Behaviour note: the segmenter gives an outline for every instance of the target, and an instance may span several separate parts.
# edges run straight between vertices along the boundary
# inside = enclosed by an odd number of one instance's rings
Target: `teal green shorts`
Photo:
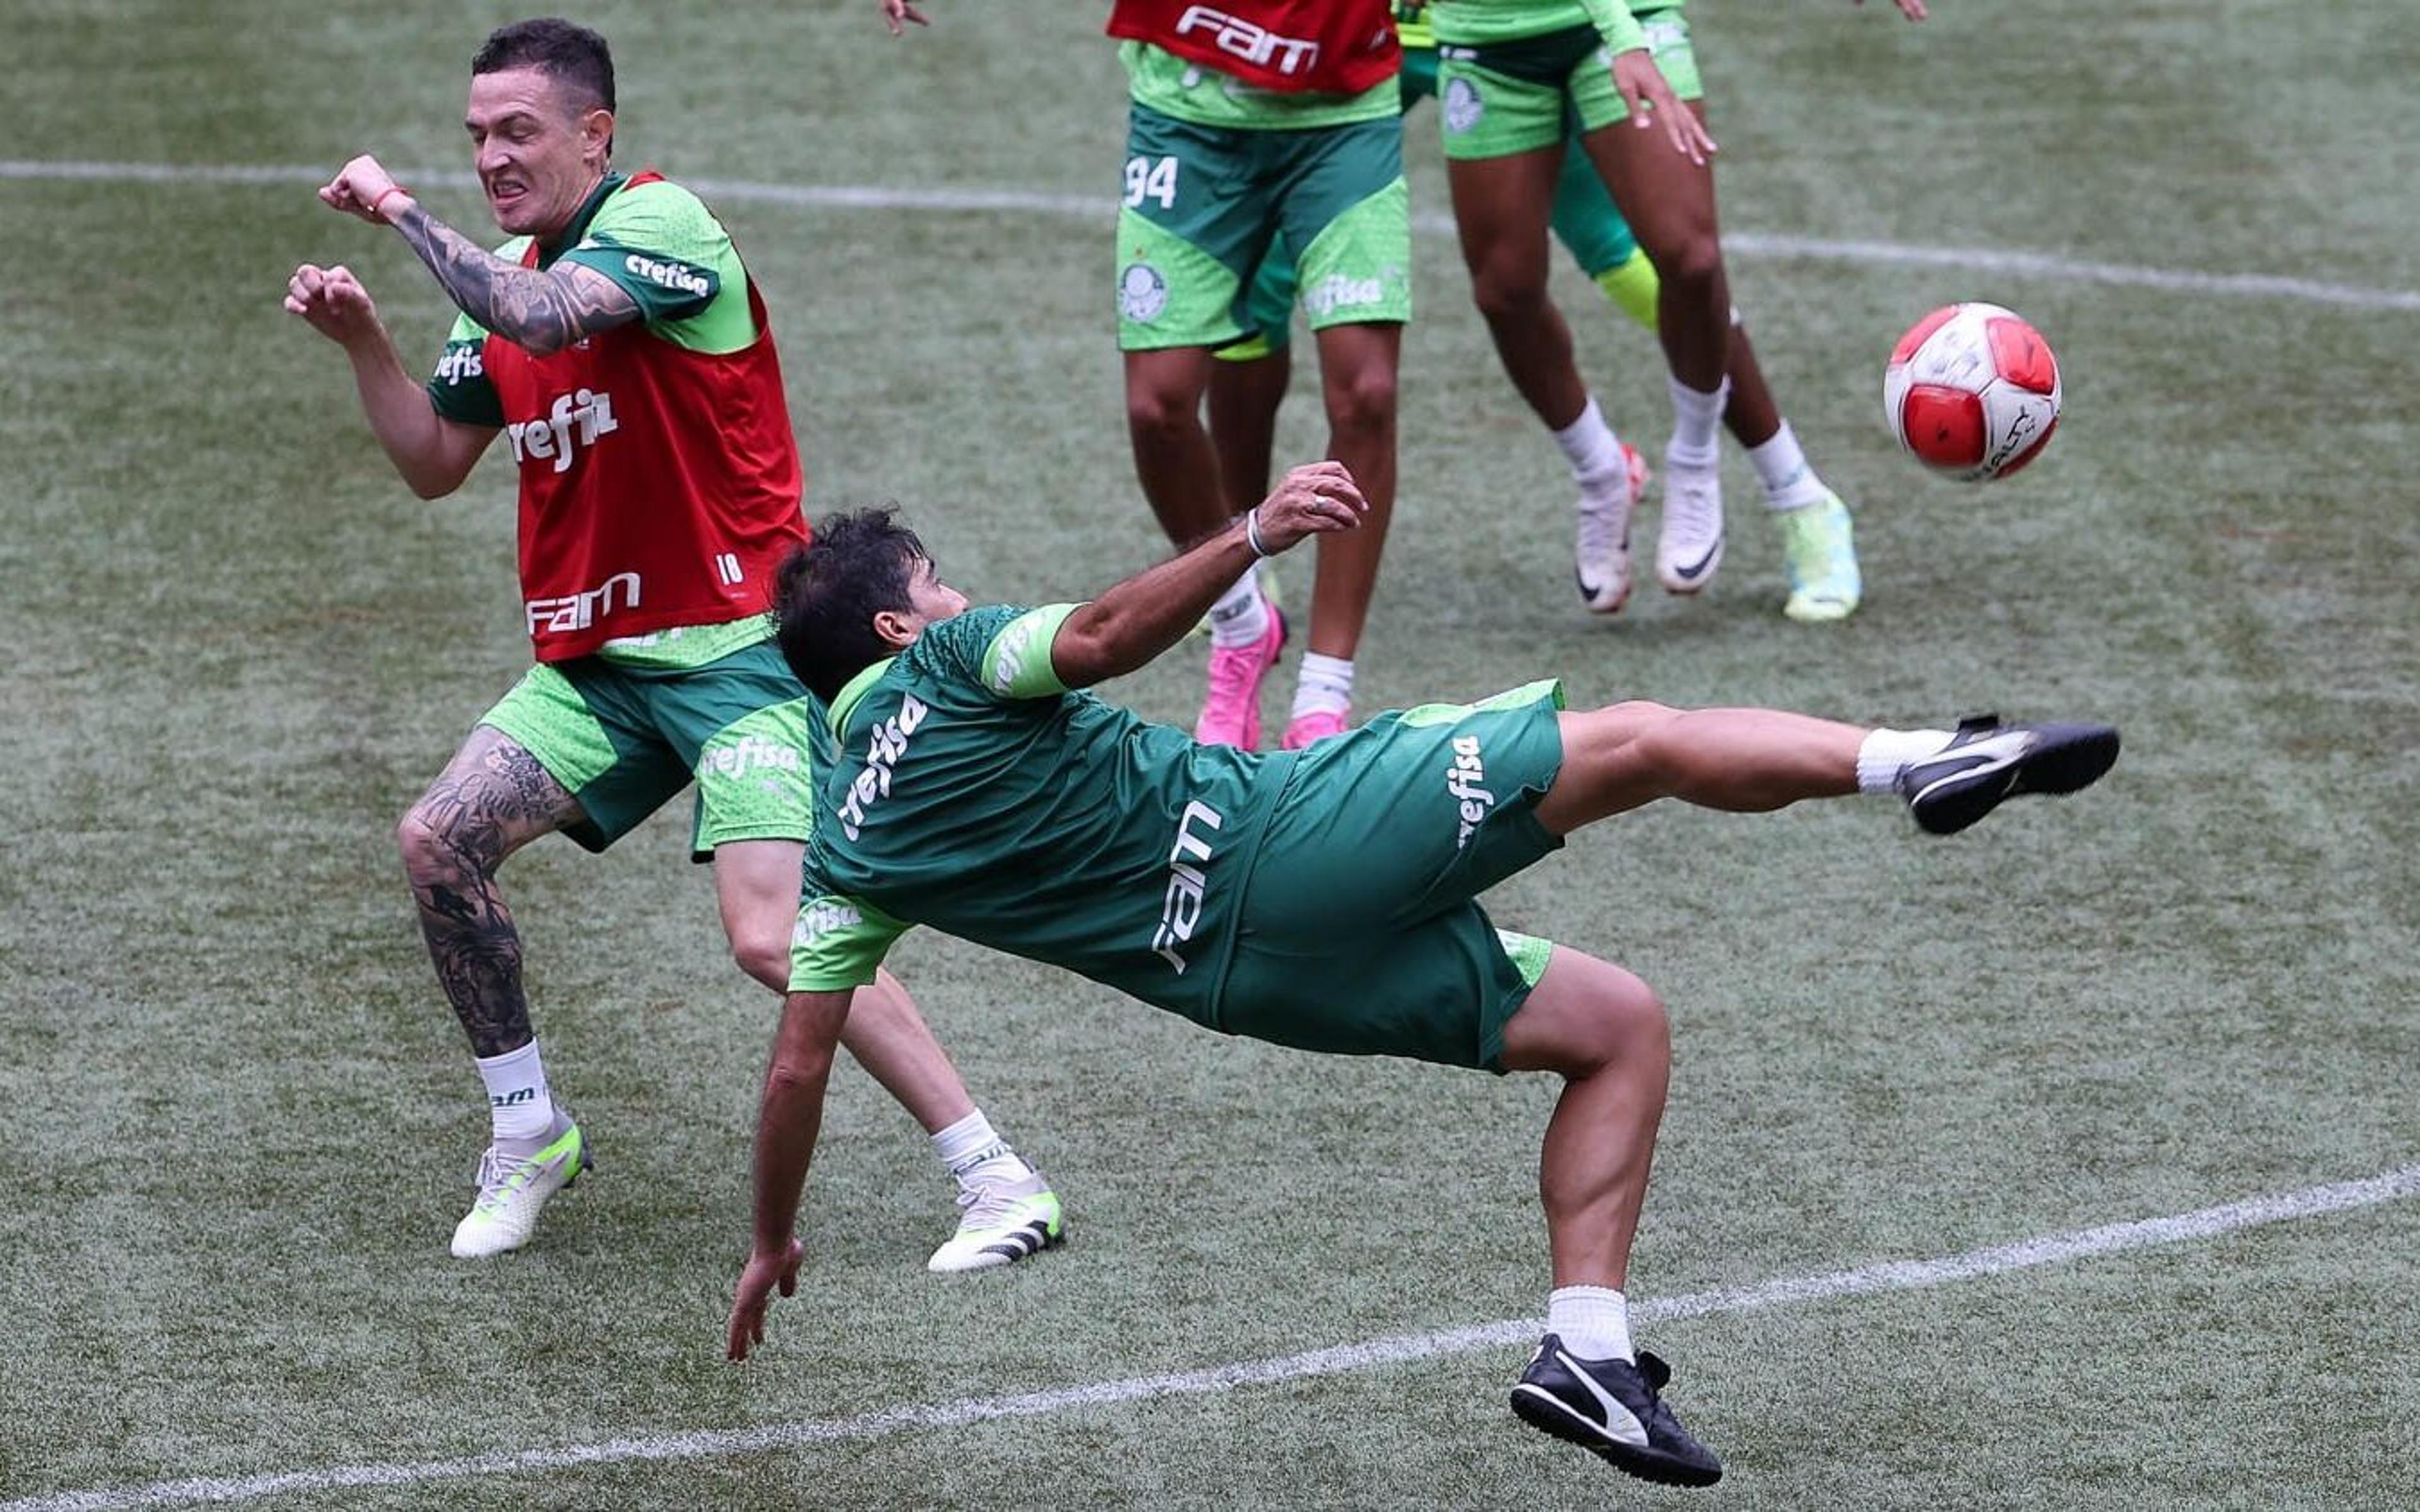
[[[1226,346],[1249,332],[1248,282],[1277,235],[1296,249],[1301,298],[1314,326],[1404,322],[1411,311],[1408,189],[1403,173],[1399,117],[1294,131],[1224,128],[1186,122],[1138,104],[1131,106],[1125,196],[1117,234],[1117,302],[1121,350]]]
[[[695,780],[697,788],[691,851],[699,860],[731,841],[773,839],[805,841],[812,835],[814,781],[823,756],[812,701],[769,640],[690,670],[648,669],[618,665],[594,656],[534,667],[480,721],[522,745],[577,799],[586,818],[565,831],[592,852],[605,849]]]
[[[1393,1055],[1460,1066],[1497,1067],[1504,1027],[1545,969],[1546,943],[1497,931],[1474,898],[1562,846],[1533,813],[1561,767],[1560,686],[1549,680],[1471,705],[1429,705],[1391,714],[1302,753],[1270,817],[1248,880],[1219,1017],[1227,1031],[1326,1053]]]
[[[1594,28],[1583,25],[1516,40],[1482,46],[1440,46],[1440,114],[1446,155],[1453,160],[1488,160],[1554,147],[1575,132],[1591,132],[1622,120],[1629,113],[1610,76],[1611,59]],[[1640,16],[1651,54],[1676,96],[1684,101],[1702,98],[1702,87],[1684,16],[1674,8]]]

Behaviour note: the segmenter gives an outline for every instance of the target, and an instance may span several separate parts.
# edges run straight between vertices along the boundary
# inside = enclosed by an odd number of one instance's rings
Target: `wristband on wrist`
[[[1275,554],[1265,547],[1259,532],[1257,521],[1257,505],[1246,515],[1248,543],[1257,558],[1267,559]]]
[[[399,184],[391,184],[389,188],[375,198],[369,208],[372,218],[385,224],[393,224],[384,214],[382,208],[389,199],[398,194],[410,197],[410,192]]]

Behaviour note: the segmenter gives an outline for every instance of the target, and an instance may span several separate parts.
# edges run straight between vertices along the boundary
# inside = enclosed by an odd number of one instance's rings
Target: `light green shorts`
[[[1491,160],[1557,146],[1574,131],[1590,132],[1624,119],[1629,112],[1610,76],[1611,58],[1593,27],[1582,26],[1486,46],[1440,46],[1440,116],[1447,157],[1457,160]],[[1702,87],[1684,16],[1676,8],[1640,16],[1652,59],[1678,98],[1688,101],[1702,98]]]
[[[695,780],[692,853],[702,860],[725,842],[768,839],[805,841],[812,835],[814,785],[821,756],[813,702],[769,640],[690,670],[650,669],[617,665],[594,656],[535,667],[480,720],[524,747],[579,801],[586,821],[565,831],[591,851],[602,851]]]
[[[1298,250],[1299,298],[1314,329],[1334,325],[1404,322],[1411,314],[1408,191],[1402,168],[1400,117],[1303,130],[1255,130],[1208,126],[1177,119],[1138,103],[1131,107],[1125,198],[1118,227],[1116,299],[1122,351],[1223,346],[1257,328],[1247,307],[1250,278],[1278,234]]]

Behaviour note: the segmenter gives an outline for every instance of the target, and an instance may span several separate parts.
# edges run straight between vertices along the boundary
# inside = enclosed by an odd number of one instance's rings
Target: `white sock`
[[[1714,466],[1717,459],[1717,432],[1730,390],[1728,377],[1714,392],[1699,392],[1668,376],[1668,387],[1674,406],[1675,421],[1668,454],[1672,465],[1702,467]]]
[[[1031,1166],[996,1133],[984,1113],[979,1109],[930,1136],[939,1159],[963,1188],[997,1181],[1020,1180],[1033,1174]]]
[[[1894,795],[1898,779],[1910,764],[1935,754],[1947,748],[1952,737],[1949,733],[1931,730],[1906,731],[1877,729],[1867,734],[1857,755],[1857,782],[1861,794]]]
[[[1239,648],[1253,644],[1266,636],[1269,625],[1267,603],[1260,589],[1258,565],[1247,571],[1214,605],[1209,614],[1213,645],[1224,648]]]
[[[1355,663],[1351,660],[1307,652],[1302,659],[1291,717],[1299,718],[1311,713],[1348,714],[1355,677]]]
[[[1776,434],[1766,441],[1749,449],[1747,455],[1764,486],[1769,508],[1779,511],[1802,507],[1823,499],[1826,489],[1807,461],[1790,424],[1784,419]]]
[[[1599,1361],[1617,1358],[1635,1362],[1624,1294],[1618,1289],[1576,1285],[1550,1290],[1547,1331],[1558,1335],[1567,1351],[1584,1360]]]
[[[548,1132],[554,1120],[554,1109],[535,1038],[523,1046],[492,1057],[473,1059],[488,1090],[494,1139],[535,1140]]]
[[[1614,493],[1627,487],[1627,469],[1622,455],[1621,440],[1604,417],[1597,399],[1591,394],[1579,417],[1567,426],[1551,432],[1584,495]]]

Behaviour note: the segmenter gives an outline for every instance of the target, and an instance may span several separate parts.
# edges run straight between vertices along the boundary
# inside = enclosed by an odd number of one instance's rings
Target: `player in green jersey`
[[[1699,593],[1718,569],[1725,542],[1714,430],[1725,422],[1746,446],[1783,538],[1790,592],[1783,611],[1795,621],[1822,623],[1847,618],[1863,597],[1848,508],[1814,471],[1760,376],[1730,295],[1719,242],[1701,89],[1680,0],[1436,0],[1431,8],[1440,44],[1444,137],[1458,225],[1477,300],[1514,386],[1549,428],[1584,424],[1594,410],[1574,361],[1568,331],[1546,293],[1546,224],[1571,124],[1660,272],[1659,323],[1676,420],[1666,455],[1656,576],[1668,592]],[[1656,122],[1630,108],[1630,84],[1642,69],[1661,73],[1687,106],[1674,120]],[[1629,583],[1625,520],[1621,550],[1604,560],[1605,579],[1591,607],[1619,608]],[[1898,0],[1903,13],[1921,20],[1921,0]]]
[[[1218,349],[1208,395],[1209,430],[1231,510],[1238,514],[1261,498],[1269,486],[1278,413],[1291,381],[1290,326],[1299,281],[1291,255],[1280,235],[1255,273],[1247,300],[1249,337]],[[1648,471],[1638,453],[1621,440],[1592,405],[1584,419],[1556,433],[1564,443],[1578,492],[1576,573],[1582,596],[1591,609],[1608,613],[1620,607],[1608,557],[1623,547],[1628,518],[1647,483]],[[1658,294],[1657,275],[1584,152],[1568,152],[1554,194],[1552,230],[1586,274],[1622,313],[1652,331]],[[1400,82],[1404,113],[1437,92],[1438,51],[1423,0],[1399,0],[1395,8],[1403,61]]]
[[[1544,1132],[1540,1171],[1553,1279],[1546,1335],[1512,1395],[1523,1418],[1650,1479],[1705,1485],[1721,1471],[1660,1400],[1666,1367],[1632,1347],[1623,1288],[1668,1077],[1668,1028],[1656,995],[1620,965],[1492,926],[1475,896],[1560,847],[1569,832],[1665,797],[1738,812],[1861,792],[1902,799],[1928,831],[1962,830],[2011,795],[2080,790],[2115,762],[2118,733],[2104,725],[2005,725],[1989,716],[1949,731],[1873,730],[1760,708],[1680,711],[1640,702],[1566,713],[1559,683],[1542,682],[1476,703],[1402,710],[1306,749],[1263,755],[1198,744],[1078,690],[1139,668],[1177,641],[1243,567],[1309,538],[1356,528],[1368,505],[1345,471],[1332,462],[1298,469],[1231,529],[1080,605],[972,610],[886,510],[829,519],[782,570],[780,644],[805,684],[827,700],[840,756],[823,784],[791,983],[764,1089],[755,1162],[755,1235],[726,1331],[733,1359],[763,1341],[770,1296],[793,1292],[803,1253],[793,1230],[846,996],[915,922],[1078,971],[1213,1029],[1312,1050],[1559,1074],[1565,1087]]]
[[[500,435],[509,433],[524,487],[594,478],[603,491],[562,501],[535,529],[525,512],[522,568],[532,633],[589,636],[560,659],[548,654],[486,715],[397,828],[429,955],[486,1086],[492,1130],[474,1200],[450,1242],[456,1257],[491,1257],[528,1243],[543,1206],[589,1165],[587,1134],[554,1098],[523,990],[521,939],[496,876],[509,856],[552,831],[601,851],[694,782],[693,852],[710,859],[729,948],[741,969],[777,992],[784,988],[817,753],[807,697],[769,641],[763,591],[733,563],[719,579],[730,591],[621,630],[616,615],[658,605],[663,579],[627,574],[631,591],[551,598],[527,594],[532,578],[611,547],[606,572],[659,564],[618,553],[683,548],[684,502],[721,529],[743,502],[703,486],[691,501],[656,486],[664,454],[739,458],[733,471],[784,480],[757,496],[778,545],[801,539],[796,448],[773,368],[751,415],[675,430],[663,405],[693,394],[688,363],[722,373],[770,357],[770,333],[753,316],[748,275],[721,223],[685,188],[612,171],[615,80],[605,39],[560,20],[501,27],[473,57],[467,124],[488,208],[512,240],[494,255],[430,215],[370,157],[354,159],[320,194],[329,207],[395,229],[462,311],[435,378],[425,386],[407,371],[365,289],[348,269],[303,265],[290,277],[285,307],[345,349],[371,429],[413,491],[431,499],[456,490]],[[986,1269],[1016,1257],[995,1244],[1041,1214],[1058,1226],[1058,1198],[994,1132],[901,986],[887,974],[858,995],[845,1038],[852,1054],[922,1122],[959,1189],[959,1230],[927,1262],[935,1270]],[[611,350],[628,354],[618,374],[652,373],[657,386],[623,394],[618,421],[606,395],[579,386],[580,423],[508,424],[498,365],[600,361]],[[603,444],[613,474],[571,468]],[[571,391],[588,368],[529,388]],[[648,486],[601,487],[637,474]]]

